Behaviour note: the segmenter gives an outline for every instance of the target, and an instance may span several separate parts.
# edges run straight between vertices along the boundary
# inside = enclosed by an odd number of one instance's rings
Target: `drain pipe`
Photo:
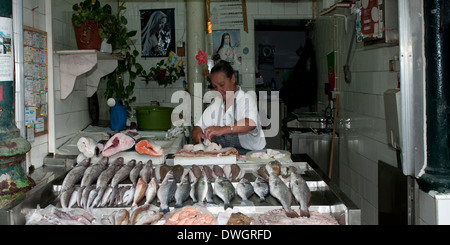
[[[450,140],[449,136],[450,104],[450,89],[449,85],[450,81],[450,55],[449,57],[450,48],[448,44],[450,41],[450,3],[444,4],[446,0],[424,0],[425,42],[426,70],[426,111],[427,125],[426,129],[427,133],[427,165],[425,169],[425,173],[417,180],[420,188],[426,192],[433,190],[441,193],[450,191]]]

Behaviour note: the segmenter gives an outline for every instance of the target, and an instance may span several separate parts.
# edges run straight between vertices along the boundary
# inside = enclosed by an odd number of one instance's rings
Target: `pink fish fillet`
[[[136,140],[132,136],[122,133],[116,133],[111,137],[105,145],[104,150],[103,148],[102,155],[105,157],[109,157],[117,153],[131,149],[135,144]]]

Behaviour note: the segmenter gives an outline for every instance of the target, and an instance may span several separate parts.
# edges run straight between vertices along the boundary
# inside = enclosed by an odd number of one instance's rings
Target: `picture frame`
[[[242,60],[241,39],[240,30],[218,30],[213,32],[213,50],[214,54],[219,54],[221,60],[229,61],[232,65],[238,65],[242,64]],[[223,47],[226,43],[226,38],[228,35],[229,46],[228,50],[223,51],[227,47]]]
[[[175,8],[169,9],[148,9],[140,10],[141,32],[141,57],[168,57],[171,51],[176,52],[175,25]]]

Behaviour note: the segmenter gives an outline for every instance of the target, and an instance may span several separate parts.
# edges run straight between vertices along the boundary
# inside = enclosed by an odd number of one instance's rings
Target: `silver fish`
[[[80,189],[80,191],[82,194],[82,198],[80,202],[81,206],[81,207],[86,208],[87,208],[87,204],[89,197],[91,191],[95,189],[95,186],[89,186],[83,189]]]
[[[145,192],[146,199],[145,204],[150,204],[154,199],[156,197],[159,186],[155,177],[152,177],[147,187],[146,194]]]
[[[291,218],[300,216],[296,213],[296,212],[291,209],[292,197],[292,195],[289,189],[283,181],[277,176],[275,172],[272,171],[269,176],[269,188],[270,194],[280,202],[283,208],[286,212],[286,215]]]
[[[100,161],[95,164],[89,166],[84,173],[83,177],[81,181],[81,185],[82,190],[79,194],[78,198],[81,200],[83,191],[83,189],[90,186],[93,182],[97,180],[97,179],[104,170],[107,169],[108,159],[109,158],[102,158]]]
[[[232,207],[231,200],[232,200],[235,194],[235,189],[230,180],[225,177],[217,177],[214,183],[214,194],[218,196],[224,203],[224,207],[225,211],[228,207]]]
[[[125,206],[129,206],[133,203],[135,190],[135,187],[131,186],[129,186],[129,187],[125,192],[122,198],[122,204]]]
[[[291,171],[290,186],[293,195],[300,205],[300,216],[303,217],[310,217],[309,209],[308,208],[310,205],[311,196],[311,192],[306,182],[301,176],[301,175]]]
[[[255,181],[254,184],[254,191],[260,198],[260,202],[264,202],[266,201],[265,198],[269,193],[269,186],[267,182],[261,177],[258,176]]]
[[[61,193],[62,193],[72,187],[82,179],[84,173],[89,166],[90,164],[90,160],[89,158],[84,160],[78,164],[68,172],[63,181],[61,189]]]
[[[144,198],[147,187],[147,183],[140,178],[139,179],[136,185],[135,190],[133,202],[132,206],[137,206],[142,199]]]
[[[140,177],[147,183],[149,183],[152,177],[153,173],[153,169],[152,160],[148,160],[143,167],[139,174]]]
[[[107,206],[111,199],[111,196],[113,188],[109,186],[105,187],[104,186],[105,190],[104,193],[102,197],[101,202],[99,206],[103,207]]]
[[[206,202],[210,203],[214,203],[213,198],[212,200],[213,193],[213,189],[211,183],[206,177],[203,173],[202,175],[195,180],[191,187],[190,195],[195,204],[196,203],[198,202],[203,203],[206,199]]]
[[[236,187],[236,192],[238,195],[242,200],[243,201],[248,201],[248,199],[252,194],[253,196],[254,190],[253,186],[246,178],[242,178],[239,182]]]
[[[72,194],[69,201],[68,206],[68,208],[72,208],[72,206],[76,203],[77,203],[78,192],[80,189],[80,187],[75,187],[75,189]]]
[[[143,161],[139,161],[130,172],[129,177],[134,187],[135,186],[136,186],[139,176],[140,172],[142,169],[144,165],[142,162]]]
[[[169,203],[173,200],[176,190],[177,186],[172,169],[166,175],[163,180],[157,192],[157,196],[160,203],[160,212],[164,214],[168,212],[169,212]]]
[[[71,197],[76,188],[77,187],[72,187],[62,193],[61,194],[60,199],[60,203],[62,208],[68,208]]]
[[[106,187],[111,180],[119,169],[122,168],[124,162],[124,158],[122,157],[118,157],[120,158],[115,159],[100,175],[97,180],[97,187]]]
[[[96,189],[92,189],[89,193],[88,199],[86,205],[86,207],[93,207],[94,202],[97,196],[98,192],[100,188],[94,188]]]
[[[136,160],[132,159],[124,166],[118,170],[114,176],[111,181],[111,186],[113,189],[112,197],[113,197],[110,202],[110,205],[112,205],[115,200],[114,201],[117,192],[117,188],[120,182],[129,177],[129,174],[131,170],[132,170],[136,163]]]
[[[189,180],[189,176],[188,174],[184,174],[178,187],[175,193],[175,208],[181,208],[183,204],[183,202],[187,200],[189,197],[191,188],[191,184]]]

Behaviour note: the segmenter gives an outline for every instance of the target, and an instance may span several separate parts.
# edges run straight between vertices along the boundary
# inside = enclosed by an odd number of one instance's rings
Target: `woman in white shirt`
[[[193,139],[196,143],[200,143],[203,139],[207,139],[218,144],[222,145],[222,147],[233,147],[237,149],[242,156],[252,150],[261,150],[265,148],[266,143],[257,108],[256,97],[242,91],[236,83],[234,71],[230,63],[222,60],[213,67],[210,73],[211,83],[213,87],[220,95],[222,99],[214,102],[205,109],[200,120],[196,123],[192,132]]]

